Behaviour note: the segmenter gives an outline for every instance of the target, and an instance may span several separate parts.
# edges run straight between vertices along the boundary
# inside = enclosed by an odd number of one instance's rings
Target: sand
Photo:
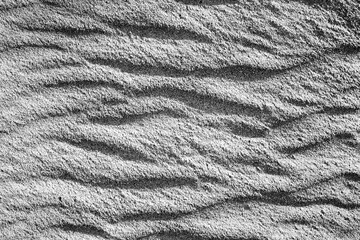
[[[127,0],[1,0],[0,8],[0,239],[75,239],[98,240],[102,239],[201,240],[360,239],[360,2],[355,0]]]

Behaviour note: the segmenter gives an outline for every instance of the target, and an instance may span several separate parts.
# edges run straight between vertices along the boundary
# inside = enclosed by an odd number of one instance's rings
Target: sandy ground
[[[0,5],[0,239],[78,239],[97,240],[104,239],[201,240],[360,239],[360,2],[355,0],[142,0],[1,0]]]

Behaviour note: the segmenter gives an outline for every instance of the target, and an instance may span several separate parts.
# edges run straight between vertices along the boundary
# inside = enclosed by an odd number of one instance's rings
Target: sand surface
[[[0,0],[0,240],[38,239],[67,239],[221,240],[360,239],[360,2],[356,0],[72,0]]]

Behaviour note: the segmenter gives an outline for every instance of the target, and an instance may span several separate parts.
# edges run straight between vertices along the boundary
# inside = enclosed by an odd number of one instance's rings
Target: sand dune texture
[[[293,239],[360,239],[360,4],[358,0],[76,0],[1,0],[0,8],[0,239],[84,239],[89,240],[112,239],[236,240]]]

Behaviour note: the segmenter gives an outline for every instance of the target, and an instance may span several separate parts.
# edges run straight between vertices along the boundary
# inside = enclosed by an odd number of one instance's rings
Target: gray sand
[[[104,239],[201,240],[360,239],[360,4],[357,0],[79,0],[1,0],[0,8],[0,239],[76,239],[97,240]]]

